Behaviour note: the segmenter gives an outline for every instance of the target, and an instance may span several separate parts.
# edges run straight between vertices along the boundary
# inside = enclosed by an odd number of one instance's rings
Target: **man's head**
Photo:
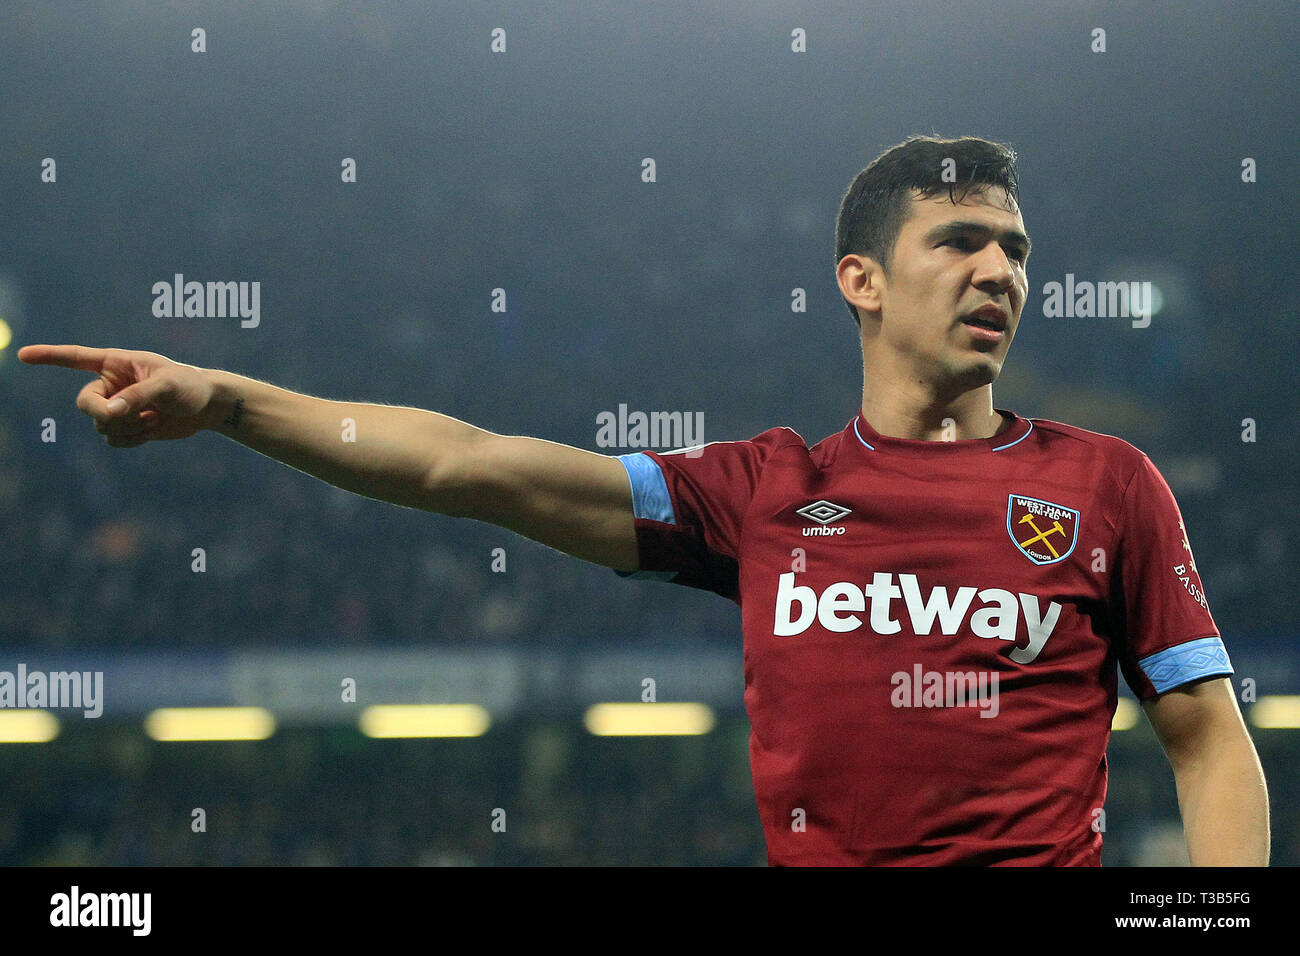
[[[886,367],[931,383],[954,395],[996,380],[1018,325],[1028,290],[1025,266],[1029,250],[1019,206],[1015,151],[1003,145],[978,138],[949,140],[916,136],[882,154],[854,178],[842,201],[836,227],[837,280],[851,314],[859,324],[868,366]],[[986,305],[1000,306],[1003,314],[983,317],[1002,329],[1001,334],[980,332],[971,313]]]

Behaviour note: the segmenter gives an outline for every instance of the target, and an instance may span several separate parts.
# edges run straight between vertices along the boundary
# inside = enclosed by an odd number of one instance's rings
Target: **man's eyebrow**
[[[986,237],[994,234],[994,230],[984,223],[972,221],[950,221],[932,228],[925,236],[927,242],[933,242],[963,234],[978,234]],[[1019,230],[1009,229],[998,233],[1000,241],[1013,243],[1023,247],[1027,256],[1032,245],[1028,236]]]

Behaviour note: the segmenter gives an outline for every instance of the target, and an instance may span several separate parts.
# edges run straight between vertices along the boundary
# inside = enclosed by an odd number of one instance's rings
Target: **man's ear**
[[[842,296],[853,306],[858,309],[860,316],[867,312],[879,312],[883,306],[882,298],[885,282],[884,270],[874,258],[857,254],[848,254],[841,259],[837,266],[837,280]]]

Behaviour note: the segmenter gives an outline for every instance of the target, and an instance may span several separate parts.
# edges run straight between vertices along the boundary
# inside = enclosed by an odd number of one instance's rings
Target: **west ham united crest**
[[[1046,565],[1062,561],[1072,553],[1077,541],[1079,511],[1027,496],[1012,494],[1008,497],[1007,530],[1016,547],[1035,564]]]

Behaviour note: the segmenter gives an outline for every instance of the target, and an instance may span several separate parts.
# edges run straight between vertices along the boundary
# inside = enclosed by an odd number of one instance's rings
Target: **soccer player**
[[[993,407],[992,392],[1026,305],[1029,243],[1020,211],[1014,151],[987,140],[916,137],[883,153],[854,179],[840,207],[835,251],[839,289],[859,329],[865,369],[860,409],[843,430],[811,446],[789,427],[689,450],[606,456],[530,437],[498,435],[432,411],[320,400],[230,373],[179,364],[154,353],[66,346],[27,345],[18,358],[93,372],[76,401],[115,448],[212,430],[349,491],[412,507],[490,522],[618,572],[712,591],[739,604],[743,615],[745,703],[751,723],[751,769],[771,864],[1100,865],[1110,723],[1117,699],[1117,668],[1142,702],[1172,765],[1192,864],[1265,865],[1269,850],[1267,786],[1229,681],[1233,670],[1205,596],[1174,496],[1148,456],[1118,438]],[[356,421],[356,443],[339,440],[342,419]]]

